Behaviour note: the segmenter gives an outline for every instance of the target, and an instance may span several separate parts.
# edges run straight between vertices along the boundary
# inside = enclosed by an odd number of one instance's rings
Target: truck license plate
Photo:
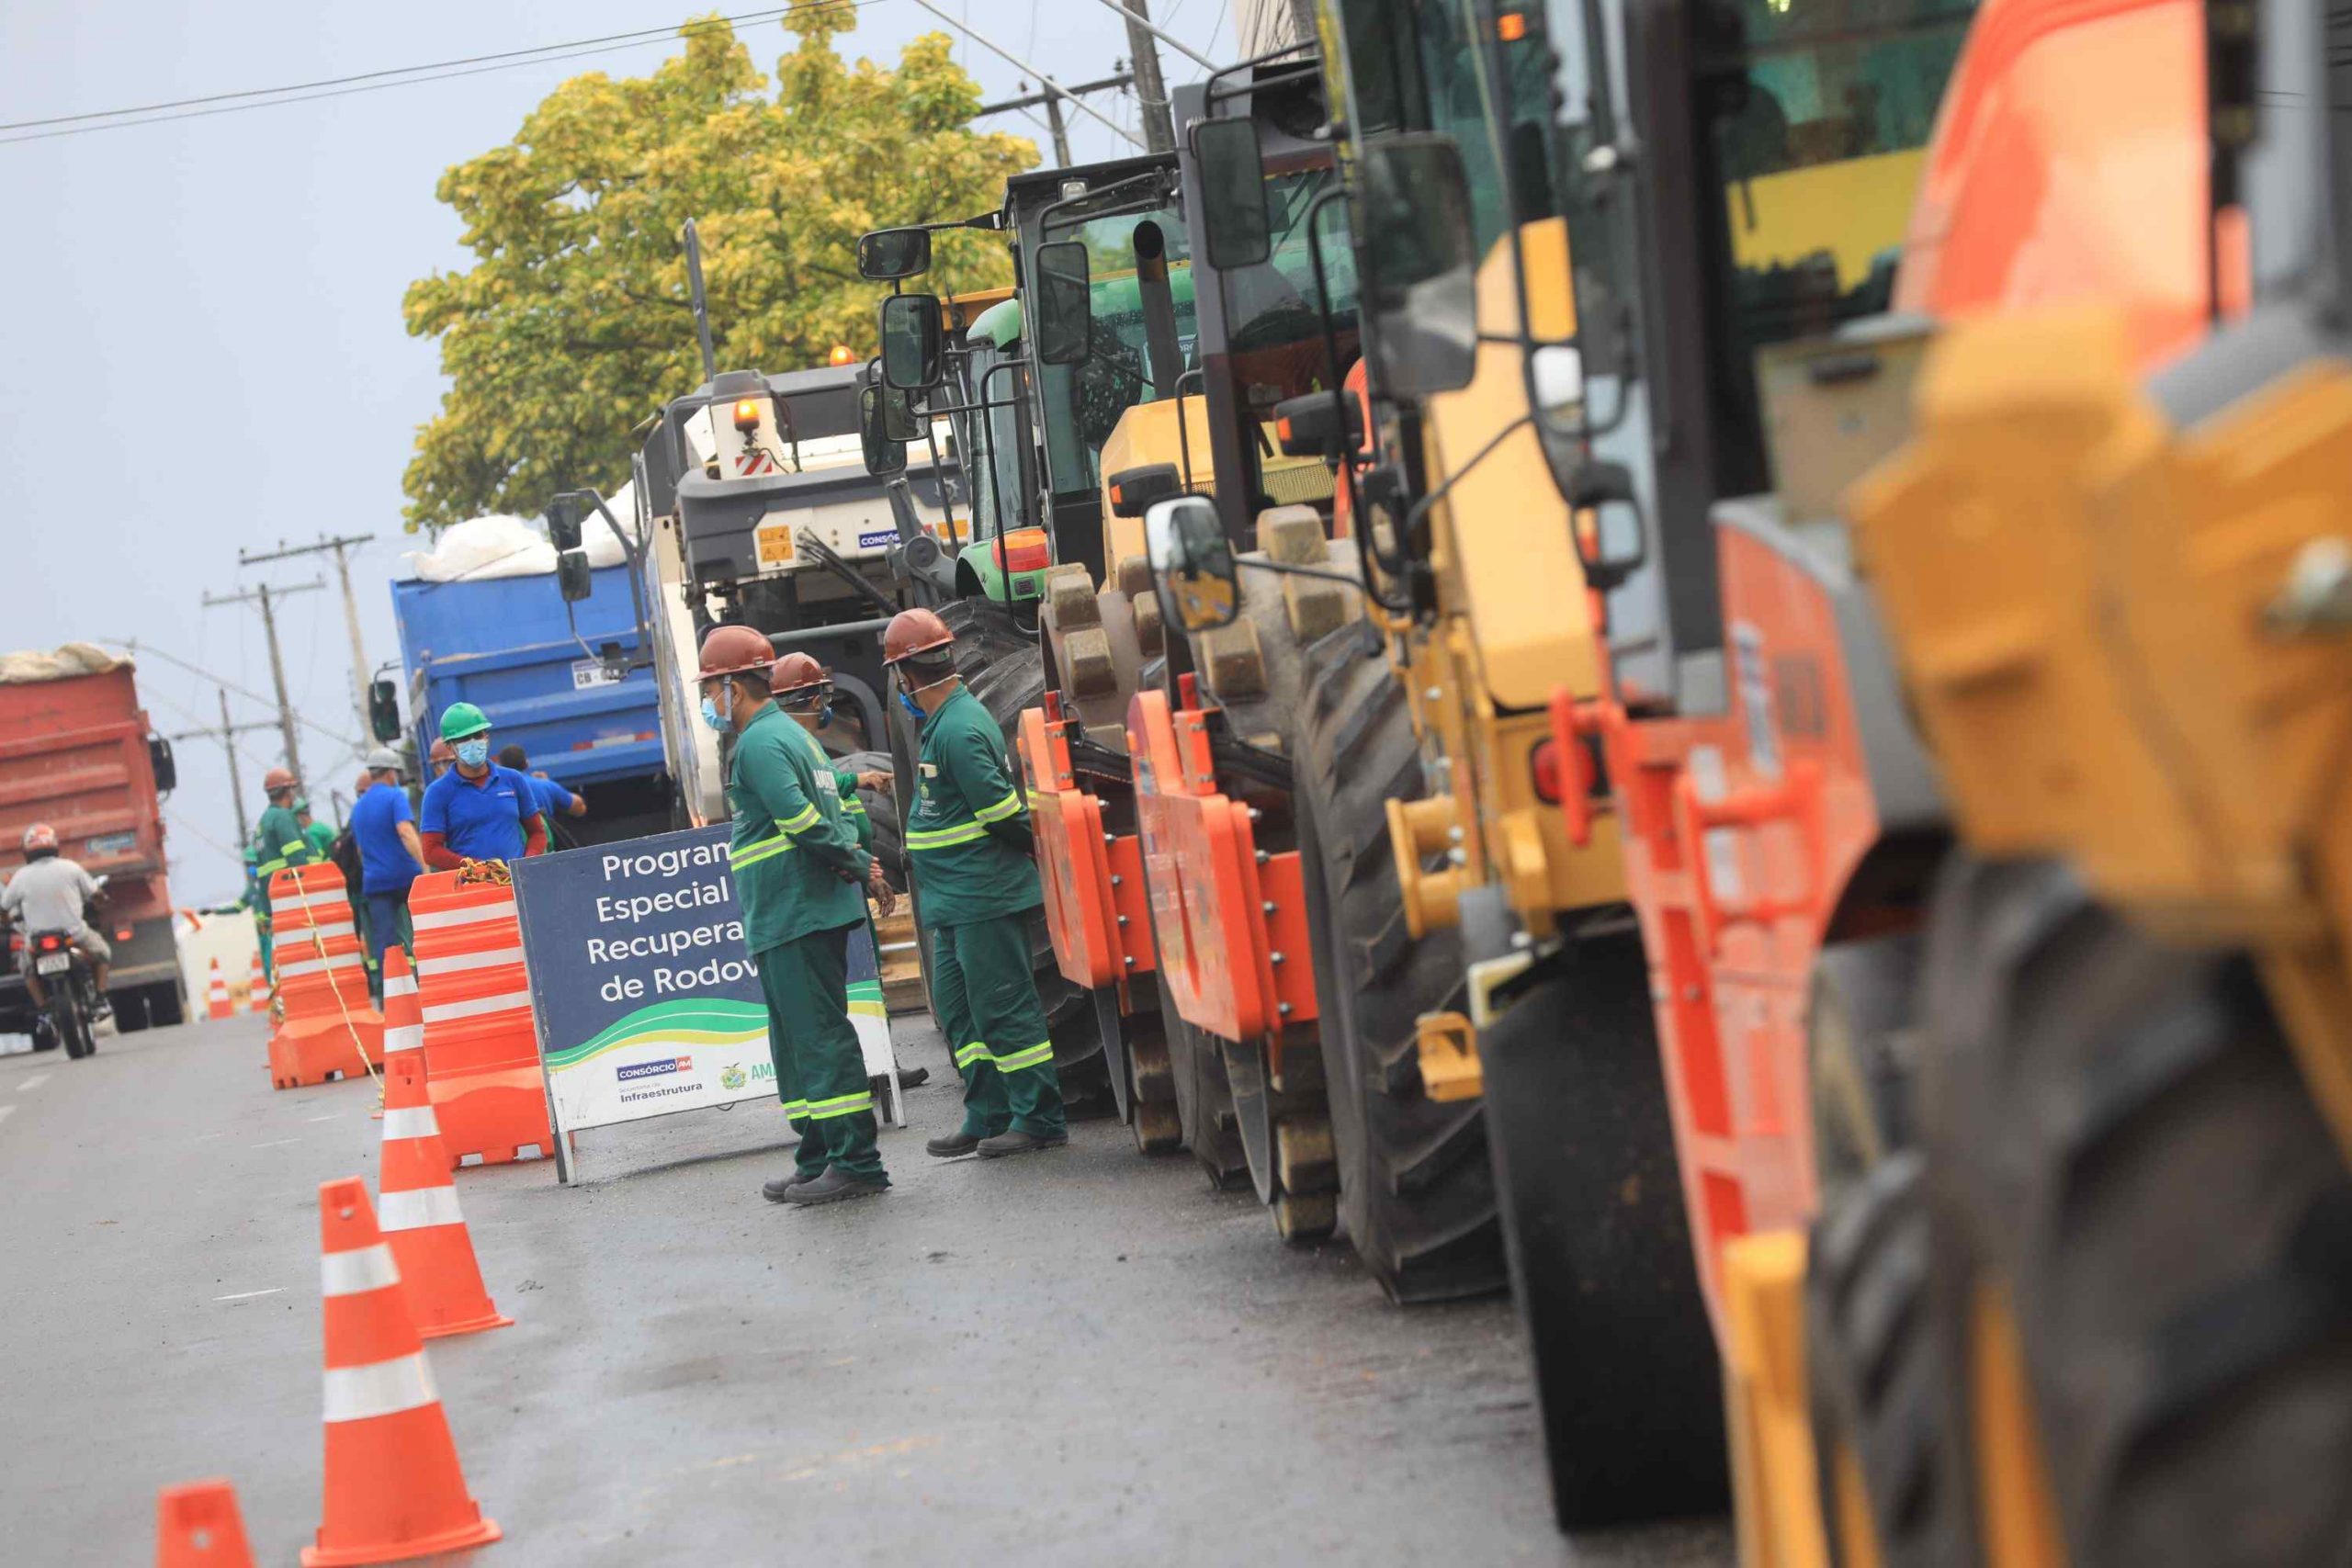
[[[36,961],[36,973],[42,975],[48,975],[64,972],[68,969],[71,962],[71,953],[40,954]]]
[[[616,682],[621,677],[608,671],[602,660],[582,660],[571,662],[571,671],[575,690],[584,690],[602,684]]]

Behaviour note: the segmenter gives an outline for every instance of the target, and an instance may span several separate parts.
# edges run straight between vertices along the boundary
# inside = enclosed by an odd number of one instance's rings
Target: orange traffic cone
[[[423,1021],[416,980],[405,950],[396,942],[388,945],[384,957],[382,1011],[384,1025],[382,1066],[387,1084],[391,1065],[404,1053],[411,1053],[423,1068]],[[383,1095],[379,1092],[378,1107],[370,1117],[380,1121],[383,1115]]]
[[[267,1013],[271,999],[271,989],[268,978],[265,972],[259,953],[257,950],[252,959],[249,978],[248,1011],[256,1014]]]
[[[322,1183],[320,1189],[325,1358],[323,1522],[300,1557],[304,1568],[397,1562],[498,1540],[502,1533],[469,1495],[444,1412],[437,1397],[391,1249],[382,1239],[361,1178],[352,1177]]]
[[[452,1179],[451,1168],[426,1091],[421,1052],[405,1052],[386,1061],[386,1100],[379,1175],[379,1220],[407,1292],[418,1333],[424,1339],[510,1325],[514,1320],[499,1314],[487,1293]]]
[[[224,1020],[233,1016],[233,1010],[228,987],[218,959],[210,960],[210,972],[208,994],[208,1017],[213,1021]]]
[[[254,1562],[233,1488],[227,1480],[209,1480],[166,1487],[160,1491],[157,1503],[157,1568],[253,1568]]]

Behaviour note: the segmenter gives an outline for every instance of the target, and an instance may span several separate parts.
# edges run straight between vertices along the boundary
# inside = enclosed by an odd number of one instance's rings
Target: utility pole
[[[1055,167],[1069,167],[1072,161],[1060,98],[1066,95],[1073,98],[1092,92],[1125,89],[1134,86],[1136,77],[1129,72],[1093,82],[1070,85],[1060,93],[1049,92],[1029,93],[1027,82],[1022,83],[1023,96],[982,106],[975,114],[975,118],[1038,107],[1046,108],[1055,155]]]
[[[373,540],[373,534],[329,538],[322,536],[315,545],[288,547],[281,539],[278,550],[268,553],[239,553],[241,568],[332,551],[341,586],[347,633],[350,637],[356,710],[362,737],[370,733],[368,694],[370,666],[367,660],[346,552]]]
[[[230,712],[227,689],[218,688],[221,725],[217,728],[201,728],[173,735],[170,739],[176,741],[197,739],[216,739],[222,744],[226,758],[237,825],[237,844],[241,850],[251,840],[251,829],[246,814],[235,737],[242,733],[277,728],[269,721],[252,721],[242,724],[232,722]]]
[[[1045,107],[1054,150],[1057,167],[1068,168],[1072,163],[1066,126],[1058,97],[1053,95],[1045,95]]]
[[[287,763],[299,780],[301,776],[296,716],[287,688],[272,598],[324,589],[323,580],[315,580],[310,583],[273,589],[266,582],[244,593],[204,596],[202,603],[207,607],[235,604],[257,602],[265,626]]]
[[[1171,109],[1162,76],[1155,31],[1149,21],[1146,0],[1124,0],[1123,16],[1129,41],[1140,117],[1150,152],[1168,153],[1175,149]]]

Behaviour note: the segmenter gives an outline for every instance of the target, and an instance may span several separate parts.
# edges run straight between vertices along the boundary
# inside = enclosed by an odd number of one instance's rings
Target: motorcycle
[[[94,1018],[96,1000],[93,972],[81,952],[73,945],[70,933],[61,931],[42,931],[28,933],[28,957],[48,997],[47,1018],[57,1039],[62,1043],[69,1059],[89,1056],[96,1049]]]

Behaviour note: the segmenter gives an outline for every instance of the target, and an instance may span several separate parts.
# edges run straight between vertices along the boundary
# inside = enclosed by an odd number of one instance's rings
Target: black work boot
[[[786,1201],[787,1194],[796,1188],[816,1179],[796,1169],[792,1174],[781,1179],[772,1179],[763,1184],[763,1194],[768,1201],[778,1202]]]
[[[872,1180],[853,1176],[837,1167],[831,1167],[820,1177],[792,1185],[783,1197],[783,1201],[798,1206],[813,1206],[878,1194],[888,1190],[888,1180]]]
[[[994,1158],[1065,1146],[1069,1141],[1066,1131],[1042,1136],[1013,1129],[979,1142],[978,1152],[981,1158]]]
[[[926,1144],[926,1152],[933,1156],[942,1158],[954,1158],[970,1155],[981,1146],[982,1134],[959,1129],[952,1134],[929,1139]]]

